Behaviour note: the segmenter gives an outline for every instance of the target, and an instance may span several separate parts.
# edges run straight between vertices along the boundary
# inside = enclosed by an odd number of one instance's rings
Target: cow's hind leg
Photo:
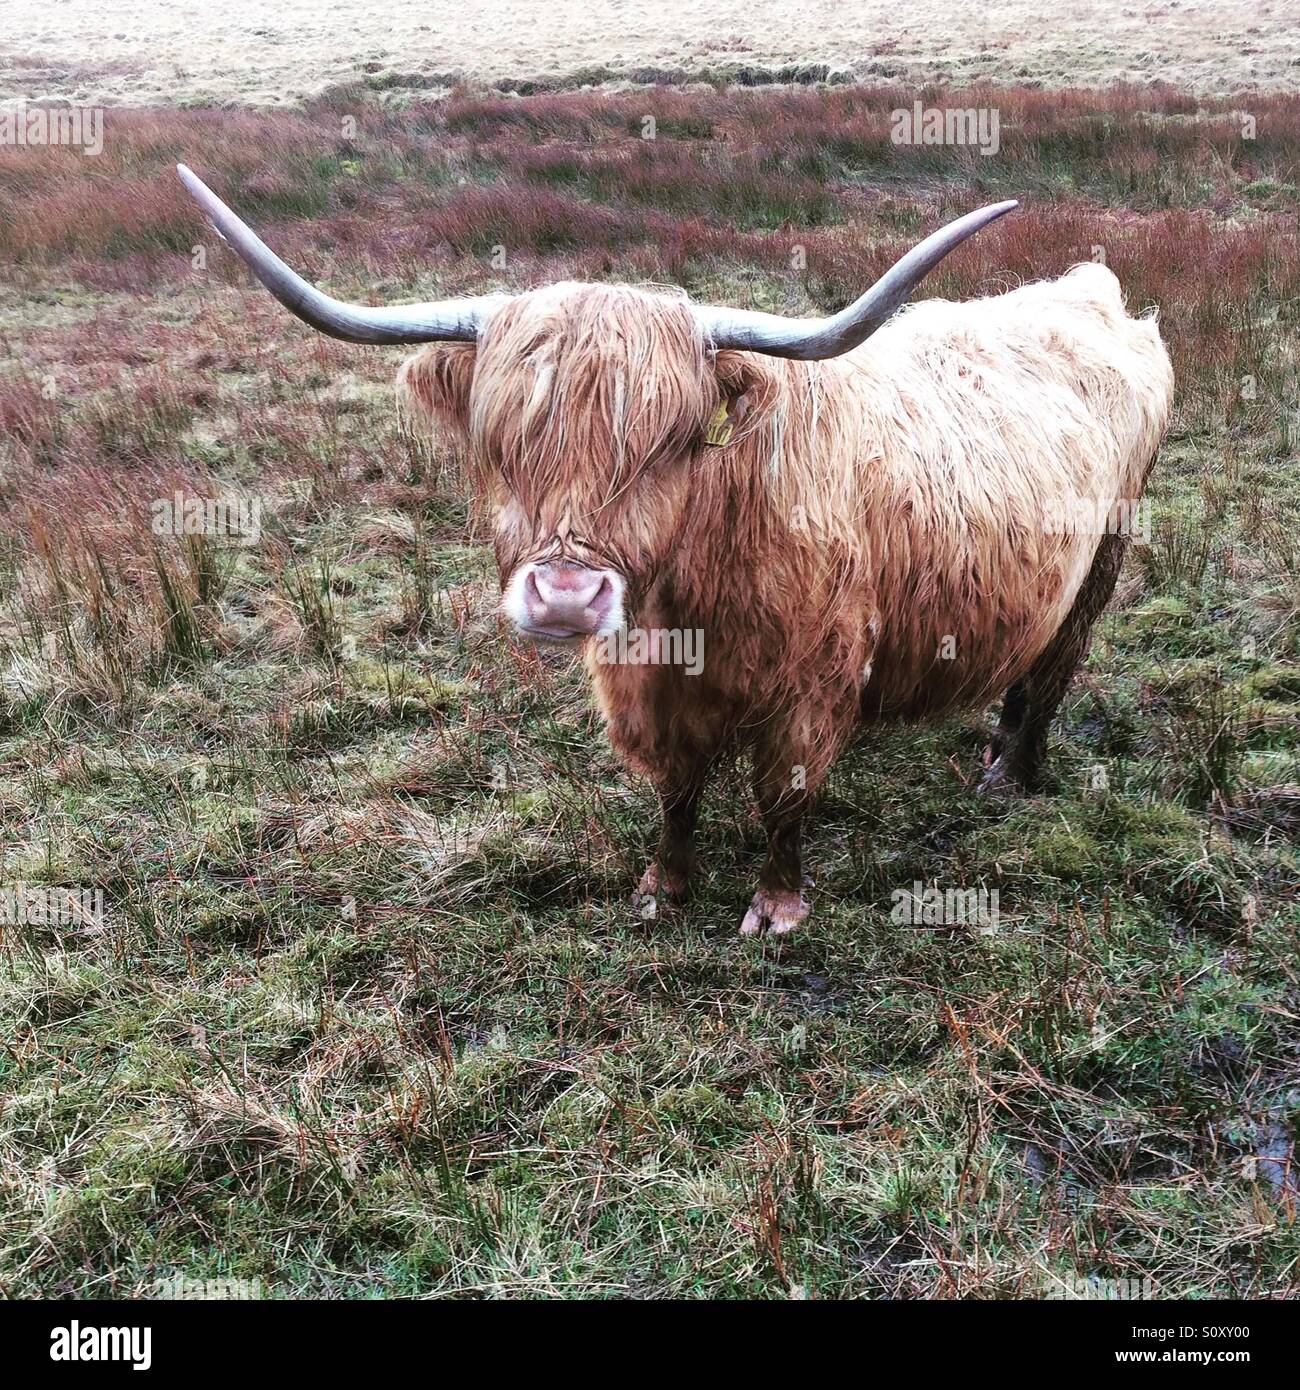
[[[1023,724],[1027,702],[1027,698],[1024,681],[1017,681],[1006,690],[998,723],[985,754],[985,765],[991,764],[1010,743]]]
[[[1069,685],[1088,650],[1093,625],[1112,595],[1125,554],[1126,536],[1109,533],[1102,538],[1089,573],[1059,631],[1022,680],[1008,690],[999,731],[1003,736],[1002,747],[978,787],[985,793],[1013,787],[1035,792],[1041,786],[1049,729]]]

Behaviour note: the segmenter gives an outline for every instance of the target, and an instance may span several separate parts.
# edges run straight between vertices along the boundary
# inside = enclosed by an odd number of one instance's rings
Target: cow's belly
[[[1088,575],[1101,537],[1096,534],[1047,537],[1024,554],[1004,554],[987,574],[971,565],[959,564],[910,576],[900,587],[904,600],[891,606],[883,585],[878,641],[863,692],[862,711],[866,718],[928,718],[983,705],[1001,696],[1010,685],[1022,678],[1055,637]]]

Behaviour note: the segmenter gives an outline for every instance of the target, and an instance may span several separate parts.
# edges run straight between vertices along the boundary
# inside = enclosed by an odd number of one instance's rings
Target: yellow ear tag
[[[734,424],[730,417],[730,407],[728,401],[720,402],[707,428],[704,439],[705,445],[722,446],[730,442],[734,429]]]

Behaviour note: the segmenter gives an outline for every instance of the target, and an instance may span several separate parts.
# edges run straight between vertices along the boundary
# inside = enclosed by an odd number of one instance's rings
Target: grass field
[[[1165,87],[1056,92],[838,87],[456,96],[392,111],[359,85],[296,111],[111,111],[103,154],[0,147],[0,886],[100,889],[104,915],[7,924],[0,939],[0,1293],[146,1296],[169,1278],[251,1280],[268,1295],[1045,1297],[1087,1277],[1150,1279],[1162,1296],[1277,1296],[1296,1290],[1300,825],[1300,430],[1297,346],[1300,97],[1212,102]],[[699,897],[677,918],[646,923],[628,901],[654,836],[654,799],[608,753],[574,659],[517,643],[499,620],[487,531],[452,450],[404,431],[390,389],[400,352],[347,347],[311,335],[246,279],[173,178],[182,157],[290,260],[341,296],[385,301],[575,277],[673,282],[713,301],[804,313],[851,299],[915,237],[979,202],[1016,195],[1025,205],[947,261],[922,292],[964,298],[1104,256],[1136,307],[1157,306],[1180,381],[1175,419],[1152,480],[1151,540],[1135,548],[1052,743],[1053,793],[1000,806],[973,799],[985,724],[874,730],[838,765],[807,840],[816,908],[803,934],[781,944],[736,936],[760,857],[742,769],[726,774],[705,808]],[[916,99],[1000,110],[1000,153],[891,144],[887,113]],[[252,545],[153,534],[151,504],[176,494],[259,502],[262,533]],[[891,923],[891,893],[918,884],[999,892],[997,931]]]
[[[379,20],[371,0],[281,0],[272,8],[256,0],[178,0],[151,7],[148,24],[141,23],[137,0],[6,0],[6,24],[0,32],[0,98],[49,96],[122,106],[235,103],[288,108],[346,83],[363,82],[378,100],[400,103],[469,82],[528,93],[616,82],[677,84],[724,79],[733,83],[893,81],[914,86],[935,80],[960,87],[991,77],[1054,87],[1162,80],[1209,97],[1244,91],[1295,91],[1300,71],[1300,37],[1289,0],[1062,0],[1047,7],[1033,0],[979,0],[957,7],[940,0],[853,0],[657,0],[653,6],[598,0],[575,4],[504,0],[455,6],[389,5]]]
[[[855,0],[851,5],[828,0],[656,0],[652,7],[607,0],[570,4],[507,0],[449,6],[388,6],[379,20],[371,0],[209,0],[153,6],[144,25],[135,0],[6,0],[7,24],[0,33],[0,97],[59,97],[127,106],[240,103],[285,108],[344,83],[363,82],[382,100],[399,103],[467,81],[527,93],[613,82],[685,83],[721,79],[742,85],[770,82],[947,82],[959,87],[994,77],[1054,87],[1162,80],[1207,96],[1296,89],[1300,36],[1288,0],[1060,0],[1048,7],[1033,0],[980,0],[958,7],[941,0]]]

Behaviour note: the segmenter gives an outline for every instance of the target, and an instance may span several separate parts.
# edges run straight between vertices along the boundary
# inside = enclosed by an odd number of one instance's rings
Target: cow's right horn
[[[892,266],[863,296],[837,314],[817,319],[790,319],[766,312],[734,309],[718,306],[695,306],[696,316],[715,347],[745,349],[764,354],[801,360],[817,360],[835,357],[852,350],[877,330],[908,298],[919,283],[949,252],[994,220],[1018,206],[1013,200],[984,207],[957,219],[926,238]]]
[[[441,340],[474,341],[490,312],[503,300],[499,295],[382,307],[347,304],[325,295],[295,273],[185,165],[176,166],[180,178],[220,235],[231,245],[276,298],[302,320],[322,332],[344,341],[371,344],[409,344]]]

